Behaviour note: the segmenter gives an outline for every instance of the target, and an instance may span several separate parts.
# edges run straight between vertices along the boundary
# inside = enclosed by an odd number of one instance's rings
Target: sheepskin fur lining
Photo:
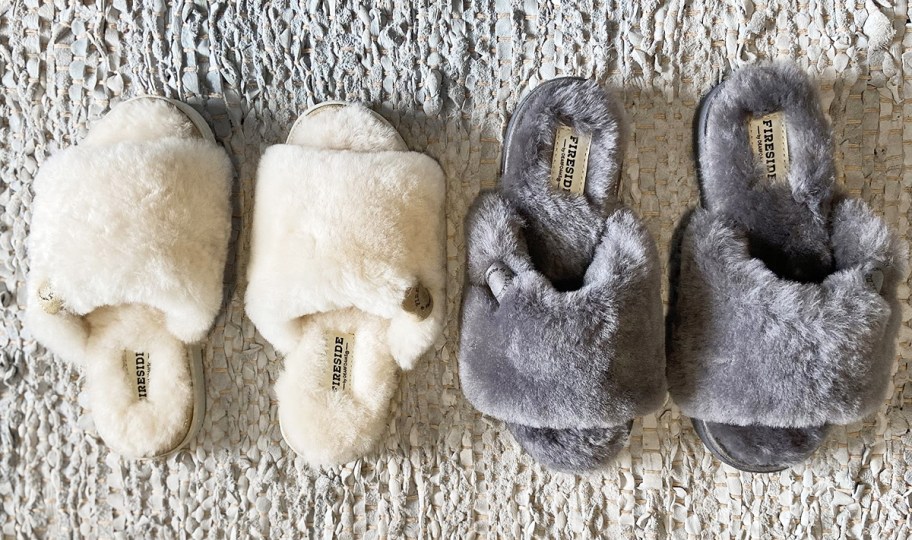
[[[655,245],[644,226],[615,197],[625,134],[616,102],[594,82],[561,78],[538,87],[517,109],[508,131],[500,191],[480,193],[466,219],[468,261],[463,304],[460,352],[460,373],[463,392],[478,410],[505,421],[519,443],[539,461],[557,470],[578,471],[601,467],[624,446],[632,418],[660,407],[665,395],[660,269]],[[555,131],[560,124],[592,136],[585,187],[582,196],[554,191],[549,182]],[[489,286],[484,274],[496,264],[514,275],[498,301]]]
[[[86,368],[85,388],[96,429],[109,447],[128,458],[157,456],[178,446],[190,429],[194,407],[194,386],[185,344],[203,338],[221,305],[222,281],[230,230],[230,160],[220,147],[202,138],[194,122],[164,99],[142,98],[119,105],[89,131],[85,141],[48,159],[35,179],[36,194],[29,243],[30,267],[26,316],[31,333],[57,356]],[[149,358],[134,381],[126,369],[129,354],[143,352]],[[39,298],[51,292],[60,304],[57,313]]]
[[[895,292],[906,271],[906,249],[877,217],[859,200],[843,200],[834,207],[830,235],[835,271],[818,284],[781,279],[750,253],[744,227],[698,208],[687,227],[682,240],[678,297],[672,319],[672,343],[668,358],[668,379],[672,396],[684,414],[707,421],[740,425],[758,424],[775,427],[809,427],[828,423],[847,424],[861,419],[879,408],[887,391],[893,359],[894,341],[902,313]],[[880,294],[865,279],[876,270],[884,275]]]
[[[350,461],[368,453],[387,429],[386,419],[390,401],[398,385],[398,369],[388,353],[389,345],[384,338],[389,321],[353,308],[308,316],[301,324],[303,333],[299,342],[285,357],[284,368],[274,388],[280,401],[278,413],[283,435],[290,446],[311,464],[329,466]],[[330,332],[343,332],[355,335],[355,345],[349,365],[350,388],[340,391],[331,390],[332,359],[327,355],[326,335]]]
[[[89,144],[72,147],[48,159],[35,179],[36,196],[29,240],[30,269],[26,315],[31,332],[57,356],[83,366],[89,330],[83,317],[102,305],[145,304],[163,312],[169,332],[185,343],[203,338],[221,305],[223,275],[231,223],[229,205],[231,166],[226,153],[215,144],[198,138],[163,137],[155,130],[147,140],[138,140],[137,130],[145,129],[149,118],[160,118],[165,126],[184,116],[166,103],[148,99],[115,108],[104,121],[90,131]],[[63,302],[65,312],[46,314],[38,300],[38,292],[46,283]],[[128,142],[108,143],[104,135],[114,130],[129,134]],[[142,119],[142,123],[132,124],[130,118]]]
[[[576,80],[573,84],[559,84],[552,90],[546,87],[532,93],[517,112],[507,145],[501,189],[507,199],[513,202],[526,221],[525,233],[532,260],[542,273],[557,283],[568,282],[569,286],[577,285],[602,237],[600,223],[620,206],[617,197],[620,167],[626,136],[623,114],[616,100],[612,99],[593,81]],[[559,124],[568,126],[581,133],[590,133],[592,137],[584,195],[580,197],[551,189],[549,182],[554,144],[554,134]]]
[[[329,106],[314,109],[297,122],[286,145],[270,146],[261,160],[258,177],[246,305],[247,312],[263,336],[285,355],[284,368],[276,384],[280,422],[286,442],[310,464],[328,466],[350,461],[370,451],[385,430],[390,399],[397,385],[398,367],[409,369],[429,349],[441,331],[446,310],[443,235],[445,180],[437,163],[425,155],[407,151],[394,129],[363,105]],[[333,359],[326,354],[332,332],[353,334],[355,342],[348,365],[351,386],[343,390],[330,388]],[[432,310],[424,320],[402,307],[408,289],[419,285],[427,289],[433,301]]]
[[[176,447],[187,432],[191,420],[193,392],[186,347],[166,330],[161,312],[141,305],[97,308],[85,318],[92,330],[88,337],[86,357],[91,359],[87,366],[85,386],[90,410],[98,433],[111,449],[126,457],[150,457]],[[124,351],[144,352],[148,355],[147,370],[145,376],[147,395],[144,399],[137,399],[135,385],[124,365]]]
[[[710,94],[711,102],[704,105],[707,111],[706,130],[700,142],[701,195],[704,208],[743,224],[750,233],[752,255],[763,260],[779,276],[799,281],[818,282],[833,271],[833,261],[829,249],[828,215],[833,195],[834,175],[831,135],[812,81],[796,66],[788,62],[742,69],[734,74]],[[772,183],[766,181],[763,166],[754,156],[749,146],[748,121],[750,116],[758,117],[776,111],[784,111],[787,128],[790,163],[786,182]]]

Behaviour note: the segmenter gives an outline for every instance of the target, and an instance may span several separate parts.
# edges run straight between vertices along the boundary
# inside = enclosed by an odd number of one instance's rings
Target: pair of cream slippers
[[[36,339],[58,356],[83,368],[88,402],[98,434],[111,449],[129,458],[163,457],[188,444],[201,426],[205,408],[205,381],[200,344],[220,311],[231,223],[232,164],[201,116],[184,103],[146,95],[123,103],[94,125],[82,142],[49,158],[36,177],[29,249],[27,324]],[[398,368],[409,369],[432,345],[442,329],[444,310],[443,210],[445,182],[438,164],[425,155],[409,151],[394,127],[364,106],[327,103],[311,108],[294,125],[286,143],[267,148],[258,170],[246,300],[247,313],[263,336],[285,355],[284,369],[275,386],[281,430],[289,446],[314,466],[344,463],[367,453],[384,432],[391,398],[397,386]]]

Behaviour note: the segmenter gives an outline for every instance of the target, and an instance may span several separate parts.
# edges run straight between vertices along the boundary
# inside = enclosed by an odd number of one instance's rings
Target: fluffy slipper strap
[[[430,346],[441,326],[445,312],[443,258],[441,239],[445,183],[442,171],[434,160],[417,152],[382,151],[372,153],[322,149],[293,145],[274,145],[265,152],[259,167],[246,310],[264,337],[286,354],[295,348],[301,337],[300,316],[352,307],[389,321],[388,342],[392,355],[401,366],[408,368]]]
[[[498,193],[481,194],[467,220],[467,237],[473,240],[469,244],[468,281],[464,309],[460,367],[463,392],[479,411],[506,421],[532,427],[563,429],[607,427],[622,424],[659,406],[665,395],[659,265],[656,250],[645,227],[625,208],[607,217],[603,234],[580,289],[567,292],[557,290],[535,269],[526,251],[521,220],[514,208]]]
[[[43,165],[35,181],[36,197],[29,240],[30,266],[27,313],[32,331],[42,342],[61,357],[81,364],[88,330],[83,316],[102,305],[143,304],[162,310],[168,330],[182,342],[200,340],[211,324],[221,304],[223,271],[230,228],[229,204],[231,163],[217,144],[199,139],[168,137],[150,141],[136,141],[73,147],[53,156]]]
[[[895,292],[906,268],[906,249],[860,200],[844,200],[834,207],[830,238],[836,270],[818,285],[780,279],[760,261],[750,257],[744,232],[731,222],[698,209],[685,230],[682,242],[678,300],[671,326],[673,344],[668,356],[668,379],[672,396],[686,415],[708,421],[742,425],[759,424],[774,427],[802,427],[834,423],[845,424],[859,420],[879,408],[888,389],[895,337],[901,315]]]

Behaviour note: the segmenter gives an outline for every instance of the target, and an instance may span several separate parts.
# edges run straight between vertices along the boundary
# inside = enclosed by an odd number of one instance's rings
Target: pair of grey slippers
[[[830,425],[857,422],[880,407],[887,393],[901,312],[895,292],[905,273],[907,249],[861,201],[844,197],[835,188],[830,132],[811,81],[793,65],[779,64],[743,69],[712,90],[701,103],[694,126],[701,204],[680,223],[671,255],[669,313],[664,319],[660,291],[662,272],[656,245],[643,224],[618,198],[625,135],[621,107],[596,82],[573,78],[554,79],[539,86],[522,101],[507,128],[500,187],[480,194],[466,218],[467,270],[462,311],[460,371],[464,394],[481,413],[503,420],[519,444],[538,461],[555,470],[581,473],[608,465],[626,444],[634,418],[659,409],[668,391],[710,451],[725,463],[750,472],[776,472],[806,459],[824,440]]]

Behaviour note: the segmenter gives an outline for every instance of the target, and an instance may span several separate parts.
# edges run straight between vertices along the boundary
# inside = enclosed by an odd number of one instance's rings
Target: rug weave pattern
[[[622,198],[646,221],[664,257],[676,222],[698,199],[691,153],[691,121],[698,97],[727,71],[757,61],[791,56],[815,77],[834,129],[839,185],[869,203],[908,241],[912,198],[912,27],[906,2],[779,1],[722,3],[499,0],[468,2],[372,2],[369,8],[331,2],[174,2],[0,0],[0,294],[0,393],[0,529],[3,535],[111,537],[405,537],[424,538],[629,537],[662,538],[908,537],[912,486],[912,385],[907,384],[912,358],[910,283],[900,288],[904,312],[893,389],[878,414],[865,422],[834,430],[826,446],[805,464],[771,476],[743,474],[721,465],[706,452],[687,421],[670,402],[658,413],[636,421],[628,450],[604,473],[579,477],[549,473],[521,452],[500,423],[475,413],[460,392],[457,365],[458,320],[464,259],[463,218],[478,190],[497,183],[503,128],[522,93],[544,79],[566,74],[593,78],[611,87],[625,105],[632,135],[624,161]],[[109,453],[99,440],[77,391],[81,375],[40,349],[22,323],[27,267],[25,248],[35,171],[50,154],[80,139],[91,123],[121,100],[147,92],[188,101],[208,119],[236,166],[233,232],[225,308],[205,343],[208,409],[201,433],[191,448],[164,462],[129,462]],[[436,157],[447,175],[448,322],[443,337],[414,371],[405,374],[393,403],[388,435],[375,453],[353,463],[326,471],[311,470],[282,443],[272,391],[282,360],[243,314],[243,303],[256,166],[263,149],[284,139],[294,119],[311,104],[330,99],[365,102],[392,121],[411,148]]]

